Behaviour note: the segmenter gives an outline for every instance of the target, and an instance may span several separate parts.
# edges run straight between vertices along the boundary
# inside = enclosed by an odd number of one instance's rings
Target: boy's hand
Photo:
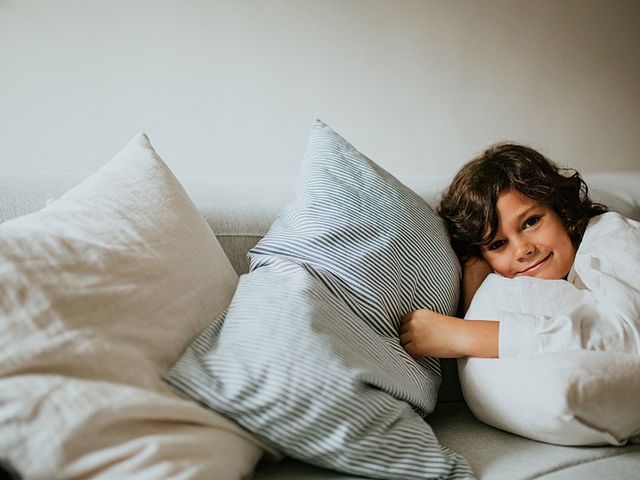
[[[498,357],[498,333],[499,323],[494,321],[469,321],[437,313],[426,309],[411,312],[406,315],[400,333],[400,343],[412,357],[417,359],[427,356],[442,358],[456,358],[465,356]]]
[[[405,317],[400,333],[400,342],[407,352],[415,359],[427,356],[446,358],[452,358],[464,356],[461,336],[460,319],[440,314],[426,309],[409,312]]]

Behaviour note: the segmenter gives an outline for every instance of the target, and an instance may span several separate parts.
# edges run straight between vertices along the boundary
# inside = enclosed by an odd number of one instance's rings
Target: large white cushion
[[[465,400],[476,417],[489,425],[539,441],[563,445],[587,446],[600,445],[623,445],[632,437],[640,433],[640,356],[599,351],[578,351],[558,352],[512,359],[491,359],[469,358],[459,362],[460,379]]]
[[[146,135],[137,135],[110,163],[41,211],[0,224],[0,459],[11,463],[25,478],[201,478],[236,479],[248,475],[263,452],[259,443],[234,423],[175,395],[160,378],[179,357],[188,343],[227,306],[238,279],[215,237],[172,173],[152,148]]]
[[[567,350],[508,358],[489,359],[483,358],[465,358],[458,361],[460,381],[465,400],[476,417],[482,421],[498,428],[536,440],[563,445],[621,445],[640,432],[640,356],[634,354],[603,351],[567,349]],[[564,304],[573,305],[582,299],[580,292],[567,282],[524,278],[511,280],[491,274],[477,292],[466,316],[475,320],[490,320],[498,318],[502,311],[527,311],[533,314],[543,311],[559,311]],[[587,335],[588,326],[584,327],[578,335]],[[563,332],[550,330],[556,338]]]

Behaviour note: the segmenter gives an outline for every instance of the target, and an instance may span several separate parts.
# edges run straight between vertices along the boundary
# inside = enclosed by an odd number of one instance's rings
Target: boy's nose
[[[532,243],[527,241],[522,241],[517,246],[517,255],[518,259],[525,259],[535,253],[535,247]]]

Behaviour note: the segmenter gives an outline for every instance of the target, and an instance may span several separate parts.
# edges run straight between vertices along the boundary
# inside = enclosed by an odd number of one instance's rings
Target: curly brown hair
[[[590,218],[608,211],[604,205],[593,202],[588,195],[588,187],[578,172],[572,169],[561,167],[532,148],[514,143],[500,143],[494,145],[462,167],[444,194],[437,211],[446,222],[453,248],[462,261],[472,256],[479,256],[481,246],[489,244],[495,238],[498,227],[496,204],[499,195],[505,191],[512,190],[531,200],[538,202],[554,210],[560,218],[574,246],[578,248]]]

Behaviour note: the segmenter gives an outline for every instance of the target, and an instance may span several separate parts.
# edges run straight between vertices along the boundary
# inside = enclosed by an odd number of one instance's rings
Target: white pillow
[[[559,352],[512,359],[492,359],[470,358],[459,361],[459,373],[464,397],[471,410],[478,419],[497,428],[539,441],[563,445],[585,446],[606,445],[624,445],[630,437],[640,434],[640,357],[635,355],[583,350],[579,351]]]
[[[640,434],[640,356],[605,351],[574,350],[511,358],[488,359],[480,358],[458,359],[459,378],[465,400],[476,417],[489,425],[536,440],[555,444],[580,446],[601,445],[623,445],[632,437]],[[507,289],[502,277],[491,275],[478,291],[466,316],[475,320],[497,319],[500,311],[516,311],[521,298]],[[545,297],[545,301],[559,303],[563,298],[559,295]]]
[[[0,460],[9,461],[25,478],[127,478],[164,479],[179,473],[181,478],[235,479],[249,475],[262,453],[261,445],[233,422],[176,396],[161,379],[192,339],[228,305],[238,279],[214,235],[173,174],[155,152],[145,134],[139,134],[106,166],[42,210],[0,224]]]

